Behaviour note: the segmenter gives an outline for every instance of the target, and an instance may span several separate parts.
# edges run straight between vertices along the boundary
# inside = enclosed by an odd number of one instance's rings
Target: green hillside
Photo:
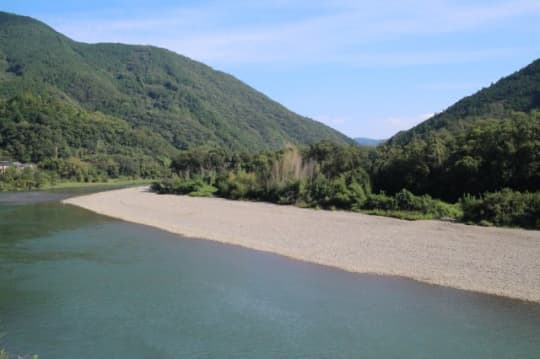
[[[149,46],[136,46],[117,44],[87,44],[74,41],[34,19],[0,12],[0,149],[4,156],[23,161],[39,161],[51,155],[51,147],[47,142],[54,143],[58,156],[140,153],[149,155],[166,156],[177,150],[204,145],[224,147],[239,151],[253,151],[281,148],[285,143],[304,144],[318,142],[325,139],[343,143],[351,141],[344,135],[320,123],[297,115],[231,76],[167,50]],[[37,130],[46,133],[45,138],[26,135],[24,131],[31,132]]]
[[[390,139],[391,143],[403,144],[408,142],[416,135],[423,135],[431,131],[446,130],[453,132],[459,132],[477,120],[483,118],[503,118],[513,112],[529,112],[535,109],[540,109],[540,59],[533,62],[524,68],[471,95],[464,98],[454,104],[444,111],[436,115],[407,131],[400,132]]]
[[[505,188],[521,191],[540,191],[540,59],[528,66],[484,89],[459,101],[443,112],[431,118],[408,131],[399,133],[378,149],[371,167],[372,178],[375,189],[395,194],[405,187],[417,194],[429,194],[438,198],[454,201],[466,194],[478,195],[487,192],[499,191]]]

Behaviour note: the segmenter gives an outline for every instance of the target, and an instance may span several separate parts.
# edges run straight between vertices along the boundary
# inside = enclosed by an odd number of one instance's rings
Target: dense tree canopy
[[[231,76],[169,51],[149,46],[135,46],[119,44],[88,44],[75,42],[34,19],[0,12],[0,99],[8,99],[26,93],[36,97],[46,95],[59,105],[70,106],[75,105],[89,113],[99,112],[122,121],[135,129],[150,131],[157,137],[179,150],[205,145],[228,148],[242,151],[256,151],[282,148],[286,143],[301,144],[315,143],[326,139],[341,143],[353,141],[338,132],[320,123],[297,115]],[[14,117],[3,119],[14,121]]]
[[[466,193],[473,194],[499,190],[506,187],[521,191],[525,190],[536,191],[540,190],[540,112],[534,111],[529,114],[514,113],[503,119],[482,118],[471,121],[469,126],[458,132],[452,133],[448,131],[433,131],[421,136],[415,136],[408,144],[382,146],[378,149],[372,165],[373,182],[376,189],[394,193],[405,187],[419,194],[425,193],[448,200],[455,200]]]

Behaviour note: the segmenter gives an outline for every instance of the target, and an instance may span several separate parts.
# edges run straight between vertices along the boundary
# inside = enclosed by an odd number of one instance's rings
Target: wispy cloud
[[[384,119],[382,122],[390,128],[392,133],[394,133],[398,131],[403,130],[409,129],[422,122],[432,117],[436,113],[427,113],[414,116],[403,116],[389,117]]]
[[[163,10],[152,14],[124,15],[102,20],[82,20],[76,17],[53,20],[53,24],[76,39],[90,42],[115,41],[133,43],[152,43],[186,55],[195,59],[213,63],[282,63],[295,64],[318,63],[347,63],[362,66],[402,66],[447,63],[474,62],[490,57],[510,56],[515,50],[511,48],[500,48],[439,50],[433,49],[366,51],[366,47],[380,47],[382,43],[400,38],[421,38],[436,33],[461,32],[483,27],[499,21],[540,12],[540,2],[536,0],[508,1],[497,1],[481,5],[469,5],[440,0],[387,1],[374,3],[341,0],[332,3],[299,1],[292,5],[282,1],[273,2],[265,1],[252,4],[243,1],[229,2],[222,4],[211,2],[195,6]]]
[[[325,114],[314,118],[348,134],[386,138],[398,131],[410,128],[430,116],[423,111],[443,108],[464,95],[468,95],[540,55],[534,39],[540,36],[540,0],[383,0],[374,2],[353,0],[272,0],[250,1],[246,0],[181,2],[155,0],[150,7],[147,1],[110,0],[110,6],[76,6],[40,14],[39,18],[76,40],[88,42],[119,42],[135,44],[150,44],[166,48],[231,73],[299,112],[310,115]]]
[[[345,117],[337,116],[318,115],[320,116],[315,116],[314,119],[318,121],[328,125],[332,127],[338,127],[347,123],[348,121]]]

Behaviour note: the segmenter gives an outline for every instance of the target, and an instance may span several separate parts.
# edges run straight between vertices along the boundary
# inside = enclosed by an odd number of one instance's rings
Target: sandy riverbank
[[[339,211],[323,211],[261,203],[235,201],[213,198],[198,198],[170,195],[157,195],[144,188],[140,187],[105,192],[67,199],[62,202],[85,208],[104,215],[151,226],[190,237],[203,238],[275,253],[302,260],[340,268],[348,271],[403,276],[430,283],[540,302],[540,231],[529,231],[517,229],[488,228],[436,221],[407,221]]]

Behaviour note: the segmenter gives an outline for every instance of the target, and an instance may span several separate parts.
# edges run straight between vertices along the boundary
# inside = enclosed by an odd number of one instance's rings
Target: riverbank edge
[[[491,295],[501,297],[532,303],[540,303],[540,295],[530,296],[522,295],[511,293],[496,288],[490,289],[478,289],[476,285],[464,285],[435,278],[427,278],[410,273],[399,273],[389,268],[386,270],[379,270],[375,271],[367,270],[353,270],[345,266],[330,264],[324,261],[313,258],[308,259],[297,256],[287,254],[278,250],[272,250],[254,245],[246,245],[242,243],[234,242],[225,238],[219,238],[219,235],[201,235],[192,231],[173,229],[158,225],[150,222],[134,218],[128,215],[120,213],[116,213],[111,210],[102,210],[80,200],[102,194],[104,192],[98,192],[93,194],[69,198],[61,201],[64,204],[73,205],[93,212],[101,215],[120,220],[156,228],[163,231],[193,239],[202,240],[208,240],[227,245],[232,245],[252,250],[269,253],[292,259],[353,273],[404,278],[431,285],[439,286],[483,294]],[[344,211],[330,211],[315,209],[300,208],[292,206],[284,206],[272,204],[267,205],[279,207],[294,207],[302,210],[333,213],[338,212],[353,213]],[[388,220],[404,222],[410,223],[414,221],[356,213],[356,214],[363,215],[373,218],[383,218]],[[520,229],[516,229],[504,228],[503,230],[525,231],[537,234],[540,240],[540,231]],[[476,227],[480,229],[486,229],[494,227],[473,226],[457,223],[451,223],[451,225],[461,225],[467,227]],[[148,186],[130,187],[131,190],[138,189],[148,192]],[[417,222],[437,222],[448,223],[447,221],[429,220],[420,220]],[[185,196],[165,195],[152,194],[159,197],[167,196],[171,196],[180,198]],[[110,195],[122,190],[108,191]],[[239,201],[248,204],[259,202]],[[240,202],[224,199],[219,199],[224,201]]]

